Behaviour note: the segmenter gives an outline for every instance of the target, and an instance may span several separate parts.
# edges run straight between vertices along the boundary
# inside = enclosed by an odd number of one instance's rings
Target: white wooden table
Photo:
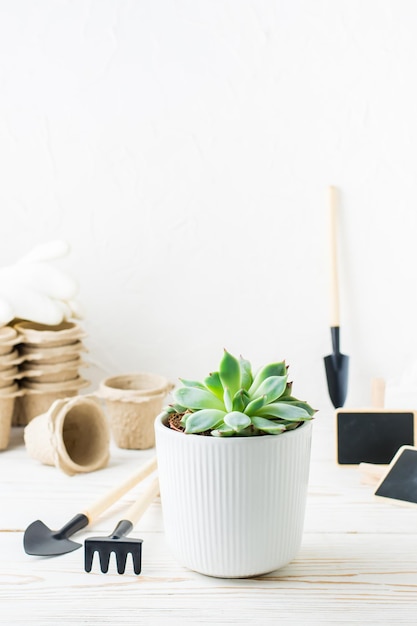
[[[113,447],[110,466],[96,473],[68,477],[55,468],[43,466],[26,456],[21,429],[14,429],[9,450],[0,453],[0,624],[38,625],[115,624],[255,624],[417,624],[417,508],[408,508],[373,500],[371,485],[362,484],[358,469],[336,466],[333,416],[318,414],[314,425],[311,475],[303,543],[297,559],[284,568],[264,577],[243,580],[210,578],[187,570],[174,560],[165,544],[160,504],[157,500],[145,514],[133,535],[143,538],[142,575],[134,576],[129,561],[124,575],[117,575],[113,564],[109,574],[102,574],[95,559],[92,574],[84,573],[82,549],[54,558],[31,557],[24,553],[22,545],[23,531],[30,522],[39,518],[55,530],[91,500],[128,475],[142,462],[152,456],[153,451],[127,451]],[[128,494],[90,531],[80,531],[78,538],[109,533],[125,508],[144,487],[139,486]]]

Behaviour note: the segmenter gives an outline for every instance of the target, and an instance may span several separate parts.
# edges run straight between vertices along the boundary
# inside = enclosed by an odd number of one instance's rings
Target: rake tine
[[[133,570],[136,574],[140,574],[142,562],[142,541],[140,538],[137,543],[133,543],[129,542],[129,548],[124,552],[116,552],[117,573],[122,574],[125,573],[127,557],[132,554]]]
[[[85,571],[87,572],[91,572],[93,560],[93,558],[95,550],[86,542],[85,545],[84,561]]]
[[[100,570],[101,568],[102,573],[107,573],[109,568],[109,563],[112,550],[110,549],[102,548],[99,552]]]
[[[114,553],[116,554],[116,558],[117,570],[119,574],[123,574],[125,571],[126,567],[126,563],[127,557],[129,553],[130,552],[126,551],[124,552]]]
[[[132,552],[133,569],[135,574],[139,575],[141,571],[141,544],[140,547],[138,551],[136,551]]]

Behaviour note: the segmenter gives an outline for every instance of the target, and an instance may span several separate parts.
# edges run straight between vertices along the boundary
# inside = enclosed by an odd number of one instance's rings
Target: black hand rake
[[[132,557],[134,573],[138,575],[141,571],[142,539],[128,538],[126,535],[130,532],[151,503],[159,493],[159,485],[158,478],[155,478],[147,489],[129,509],[126,514],[126,518],[120,521],[111,535],[104,537],[94,537],[85,540],[85,568],[86,572],[90,572],[92,568],[94,553],[98,551],[100,563],[100,567],[103,574],[108,572],[111,553],[114,552],[116,558],[117,570],[120,575],[125,572],[127,558],[130,553]]]

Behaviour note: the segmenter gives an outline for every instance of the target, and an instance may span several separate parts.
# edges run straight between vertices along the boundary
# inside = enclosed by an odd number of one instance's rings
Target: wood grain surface
[[[26,455],[21,429],[13,429],[10,447],[0,454],[0,624],[25,626],[123,624],[129,625],[178,624],[301,624],[417,624],[417,511],[374,499],[372,485],[362,483],[359,469],[337,466],[333,416],[318,413],[314,424],[311,474],[303,542],[298,557],[286,567],[263,577],[243,580],[210,578],[190,571],[175,561],[165,543],[159,498],[151,505],[132,534],[143,539],[142,575],[134,576],[129,560],[124,575],[117,575],[113,562],[108,575],[101,574],[96,559],[91,574],[84,573],[82,549],[54,558],[32,557],[25,554],[22,545],[23,531],[30,522],[39,519],[55,530],[100,494],[120,481],[151,456],[155,451],[127,451],[112,447],[110,467],[91,474],[68,477],[55,468],[40,465]],[[109,533],[117,520],[147,485],[146,481],[127,494],[89,529],[80,532],[74,539]]]

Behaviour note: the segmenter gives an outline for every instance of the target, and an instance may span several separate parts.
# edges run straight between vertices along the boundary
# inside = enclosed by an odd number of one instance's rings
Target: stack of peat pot
[[[20,393],[18,383],[20,375],[19,370],[19,365],[22,360],[17,349],[17,345],[20,340],[18,333],[14,328],[7,326],[0,328],[0,450],[6,449],[9,442],[11,425],[16,399]]]
[[[83,329],[75,322],[65,321],[55,326],[49,326],[27,321],[23,321],[15,324],[14,328],[20,333],[20,342],[19,351],[22,361],[19,368],[21,377],[20,387],[22,394],[16,405],[13,423],[17,425],[25,425],[35,417],[46,412],[55,400],[76,396],[81,388],[88,386],[90,382],[80,377],[79,368],[84,364],[81,358],[81,353],[85,348],[81,340],[85,335]]]

